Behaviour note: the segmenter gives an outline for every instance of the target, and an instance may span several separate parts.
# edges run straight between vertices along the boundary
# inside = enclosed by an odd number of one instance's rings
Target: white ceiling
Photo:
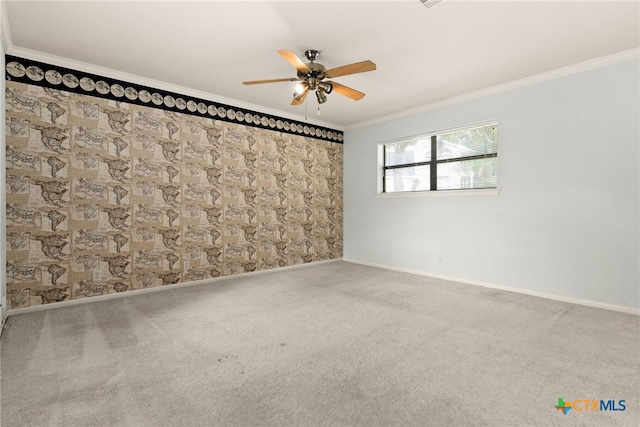
[[[209,99],[268,112],[277,112],[286,117],[304,119],[306,106],[290,106],[293,83],[285,83],[245,86],[242,81],[274,78],[295,77],[295,69],[275,52],[279,49],[293,50],[302,57],[307,48],[321,51],[319,62],[330,68],[369,59],[377,64],[377,71],[340,77],[335,80],[367,94],[362,101],[354,101],[333,92],[318,117],[315,96],[309,96],[306,107],[310,122],[344,129],[510,82],[602,57],[636,49],[640,46],[640,1],[515,1],[446,0],[436,7],[426,8],[417,0],[373,1],[194,1],[8,1],[4,4],[2,33],[7,53],[93,72],[99,67],[104,67],[103,73],[125,73],[183,89],[207,93]]]

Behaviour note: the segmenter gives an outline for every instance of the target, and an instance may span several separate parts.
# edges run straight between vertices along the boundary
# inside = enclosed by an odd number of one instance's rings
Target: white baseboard
[[[429,273],[421,271],[344,258],[282,267],[275,269],[263,270],[235,275],[181,283],[173,285],[149,288],[119,293],[72,300],[51,304],[46,304],[23,308],[11,309],[7,311],[7,317],[13,315],[72,306],[142,294],[190,286],[212,284],[229,279],[263,274],[271,272],[302,268],[312,265],[341,261],[412,274],[495,289],[569,303],[631,314],[640,316],[640,309],[632,307],[597,302],[526,290],[478,281]],[[3,327],[6,319],[0,319]]]
[[[473,285],[516,293],[569,303],[597,308],[640,316],[640,308],[610,304],[593,301],[567,297],[522,289],[505,286],[484,282],[441,275],[415,270],[368,262],[345,258],[342,261],[368,266],[401,272],[461,283]]]
[[[120,298],[179,288],[200,285],[215,284],[215,283],[240,277],[245,277],[259,275],[272,272],[303,268],[308,266],[341,261],[342,258],[294,265],[239,274],[206,279],[195,281],[180,283],[172,285],[154,287],[118,293],[97,296],[65,301],[49,304],[45,304],[28,307],[7,310],[7,317],[15,315],[66,307]]]

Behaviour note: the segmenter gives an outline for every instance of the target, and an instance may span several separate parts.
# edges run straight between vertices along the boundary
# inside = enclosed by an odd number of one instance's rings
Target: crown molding
[[[343,127],[319,120],[261,106],[226,97],[218,96],[214,94],[145,77],[87,63],[16,46],[10,45],[5,50],[6,54],[48,64],[110,78],[117,80],[129,82],[153,88],[202,99],[216,103],[231,105],[235,107],[254,111],[306,123],[310,125],[320,126],[342,131]]]
[[[13,45],[6,9],[6,4],[5,0],[0,0],[0,41],[2,45],[6,54],[10,49],[13,49]]]
[[[346,126],[343,130],[352,130],[381,123],[392,120],[406,117],[420,113],[476,99],[490,95],[496,94],[563,77],[599,68],[617,63],[640,58],[640,48],[633,49],[601,57],[542,73],[530,76],[510,82],[482,89],[442,100],[411,109]]]

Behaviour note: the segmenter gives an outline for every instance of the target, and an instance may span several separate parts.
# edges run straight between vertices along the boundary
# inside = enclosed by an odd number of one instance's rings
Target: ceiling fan
[[[334,91],[354,100],[359,100],[363,98],[365,94],[349,87],[333,81],[324,80],[347,75],[366,72],[376,70],[376,66],[372,61],[368,60],[363,61],[330,69],[326,69],[323,65],[315,62],[320,54],[319,51],[310,49],[305,52],[305,56],[309,62],[305,64],[293,51],[287,50],[276,51],[297,69],[297,78],[285,78],[264,80],[248,81],[242,83],[246,85],[281,82],[295,81],[299,82],[296,86],[291,105],[299,105],[303,103],[310,91],[315,91],[318,103],[322,104],[327,101],[326,95]]]

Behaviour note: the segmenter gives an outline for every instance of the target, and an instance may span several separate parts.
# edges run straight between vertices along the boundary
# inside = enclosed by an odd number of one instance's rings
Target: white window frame
[[[422,197],[445,196],[495,196],[499,194],[501,190],[499,186],[499,178],[496,188],[463,189],[410,191],[392,192],[383,192],[384,168],[384,153],[385,145],[420,138],[429,138],[435,135],[445,134],[470,129],[494,125],[498,127],[498,123],[496,119],[484,121],[425,133],[396,139],[383,141],[378,143],[377,182],[377,197],[384,198],[407,197]]]

